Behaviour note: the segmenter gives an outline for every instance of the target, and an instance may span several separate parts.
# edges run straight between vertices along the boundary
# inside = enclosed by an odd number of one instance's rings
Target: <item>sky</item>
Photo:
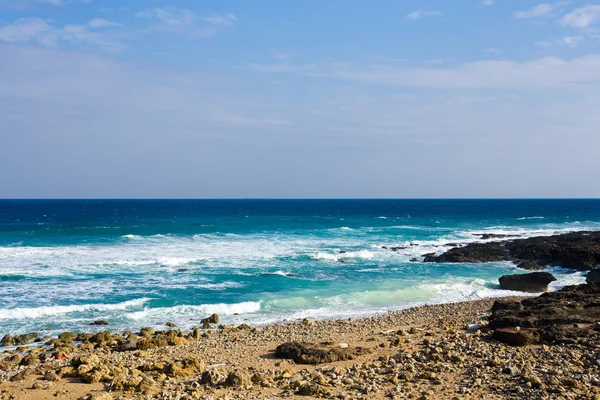
[[[305,0],[0,0],[0,198],[327,198],[516,197],[599,197],[600,147],[600,1],[460,0]]]

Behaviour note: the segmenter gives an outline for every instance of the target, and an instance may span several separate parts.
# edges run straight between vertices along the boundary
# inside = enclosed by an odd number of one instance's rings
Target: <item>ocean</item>
[[[144,326],[162,327],[170,321],[187,330],[212,313],[218,313],[224,323],[246,323],[254,325],[293,321],[307,317],[318,319],[359,317],[417,305],[520,294],[500,290],[497,279],[504,274],[523,273],[510,263],[468,264],[422,263],[422,254],[445,251],[449,244],[479,241],[482,233],[513,234],[525,237],[571,231],[600,229],[600,200],[0,200],[0,335],[44,330],[61,331],[92,331],[107,328],[88,325],[95,320],[106,319],[114,330],[136,330]],[[558,280],[551,284],[551,290],[585,281],[583,274],[555,267],[551,270]],[[389,247],[402,247],[395,252]]]

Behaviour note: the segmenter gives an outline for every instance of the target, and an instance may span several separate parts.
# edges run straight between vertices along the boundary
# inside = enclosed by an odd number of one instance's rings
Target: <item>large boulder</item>
[[[597,269],[593,269],[586,274],[586,281],[589,285],[591,283],[596,284],[600,284],[600,268],[595,268]]]
[[[551,282],[556,281],[556,278],[551,274],[547,272],[533,272],[535,273],[510,275],[506,275],[499,278],[499,282],[502,289],[516,291],[532,293],[548,292],[548,286]]]

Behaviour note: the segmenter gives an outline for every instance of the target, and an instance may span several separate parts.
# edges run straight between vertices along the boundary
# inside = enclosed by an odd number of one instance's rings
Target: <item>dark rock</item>
[[[521,301],[521,307],[494,304],[493,312],[489,319],[489,327],[494,330],[492,338],[514,345],[523,345],[539,343],[575,343],[597,346],[600,342],[600,333],[596,324],[600,319],[600,286],[587,284],[567,287],[555,292],[546,293],[534,298],[528,298]]]
[[[338,252],[340,253],[338,254],[345,254],[348,252],[344,250],[342,250]]]
[[[498,300],[500,301],[495,301],[491,309],[492,312],[502,310],[511,310],[518,311],[523,309],[523,306],[520,301],[512,301]]]
[[[556,278],[551,274],[547,272],[534,272],[534,273],[510,275],[506,275],[499,278],[499,282],[502,289],[532,293],[548,292],[548,284],[556,280]]]
[[[100,326],[105,325],[109,325],[109,322],[105,320],[98,320],[93,322],[89,325]]]
[[[514,328],[501,328],[494,331],[491,338],[513,346],[522,346],[540,344],[540,339],[539,332],[534,329],[520,329],[518,330]]]
[[[422,257],[426,258],[428,257],[432,257],[436,255],[436,253],[434,252],[430,253],[427,253],[422,256]]]
[[[522,239],[517,239],[486,243],[472,243],[460,248],[453,248],[439,256],[425,258],[425,262],[471,262],[516,261],[529,261],[543,267],[552,265],[581,270],[589,270],[600,264],[600,231],[594,232],[575,232],[544,237],[537,237]]]
[[[275,351],[275,357],[294,360],[297,364],[318,364],[335,362],[340,361],[351,360],[358,356],[370,353],[369,349],[359,347],[353,348],[333,348],[321,347],[307,343],[293,342],[288,342],[278,346]]]
[[[510,258],[510,256],[506,248],[501,243],[472,243],[466,246],[451,249],[441,255],[437,256],[435,254],[425,257],[424,262],[430,262],[470,263],[491,262],[504,261]]]
[[[529,270],[543,270],[543,267],[536,263],[528,261],[525,261],[520,263],[516,266],[519,268]]]
[[[418,258],[412,258],[411,257],[410,262],[418,262],[419,261]]]
[[[1,342],[2,346],[13,346],[14,344],[14,339],[12,335],[8,334],[2,338]]]
[[[498,234],[488,233],[479,233],[477,234],[473,234],[474,236],[478,236],[483,240],[485,240],[499,238],[519,237],[519,235]]]
[[[134,351],[138,349],[137,344],[137,340],[130,340],[116,347],[115,351],[122,351],[120,352],[129,351]]]
[[[586,274],[586,282],[592,284],[599,284],[600,282],[600,268],[592,269],[592,270]]]
[[[406,249],[408,247],[400,246],[394,246],[396,247],[391,247],[390,249],[395,252],[397,252],[397,251]]]

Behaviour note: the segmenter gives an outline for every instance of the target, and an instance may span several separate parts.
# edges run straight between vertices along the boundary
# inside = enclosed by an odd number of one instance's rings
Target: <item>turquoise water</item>
[[[422,264],[422,254],[444,251],[449,243],[466,243],[479,240],[476,233],[517,234],[524,237],[587,229],[600,229],[600,200],[163,200],[34,201],[0,200],[0,334],[20,333],[48,328],[56,330],[94,330],[87,324],[98,319],[108,319],[112,328],[133,330],[146,326],[159,326],[170,320],[186,328],[199,324],[199,320],[216,311],[225,322],[263,324],[308,317],[321,318],[360,316],[414,305],[515,294],[498,289],[497,280],[503,274],[520,272],[510,263],[470,264]],[[554,288],[584,281],[582,274],[556,268]],[[404,246],[396,252],[381,247]]]

